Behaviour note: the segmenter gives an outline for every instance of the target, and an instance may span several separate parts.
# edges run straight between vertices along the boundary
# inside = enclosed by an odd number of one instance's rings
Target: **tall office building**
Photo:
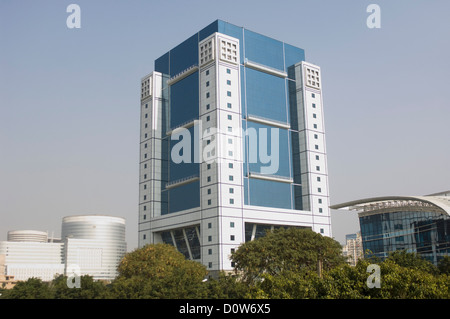
[[[229,256],[241,243],[264,235],[265,230],[277,227],[307,227],[326,236],[331,236],[327,168],[322,97],[322,79],[320,67],[306,62],[304,50],[283,42],[225,22],[217,20],[155,60],[153,72],[141,79],[141,115],[139,205],[139,247],[152,243],[165,242],[173,245],[188,258],[202,262],[211,271],[233,269]]]

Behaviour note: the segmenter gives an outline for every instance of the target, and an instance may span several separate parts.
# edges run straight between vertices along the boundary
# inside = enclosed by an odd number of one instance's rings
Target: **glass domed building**
[[[330,206],[331,209],[341,209],[356,210],[358,214],[364,251],[366,256],[377,256],[383,259],[391,252],[398,250],[405,250],[409,252],[414,252],[436,265],[445,256],[450,255],[450,191],[424,196],[392,196],[367,198]]]

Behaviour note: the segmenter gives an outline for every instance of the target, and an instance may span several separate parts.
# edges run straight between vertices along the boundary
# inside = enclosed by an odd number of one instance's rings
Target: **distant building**
[[[72,273],[73,269],[79,270],[79,275],[90,275],[96,280],[113,280],[117,275],[117,267],[121,259],[126,254],[125,229],[125,220],[122,218],[103,215],[82,215],[63,217],[61,239],[49,238],[46,232],[31,230],[8,231],[7,241],[0,241],[0,284],[24,280],[34,277],[46,281],[51,281],[57,276]]]
[[[423,196],[390,196],[362,199],[331,206],[330,209],[348,209],[358,211],[364,253],[386,259],[390,252],[398,250],[405,250],[416,253],[436,265],[445,256],[450,255],[450,191]]]
[[[80,271],[80,275],[90,275],[96,280],[113,280],[117,275],[117,267],[121,259],[126,254],[125,229],[125,220],[122,218],[103,215],[80,215],[78,216],[69,216],[63,218],[61,236],[64,243],[64,263],[66,266],[66,275],[68,268],[77,267]]]
[[[15,280],[26,280],[32,277],[40,278],[44,281],[51,281],[56,276],[64,273],[64,266],[62,257],[63,247],[63,243],[49,243],[47,233],[33,230],[22,230],[18,231],[12,231],[8,232],[8,241],[0,241],[0,255],[4,256],[3,268],[4,272],[0,275],[13,276]]]
[[[350,234],[346,235],[346,243],[343,247],[343,252],[344,256],[349,257],[348,261],[351,266],[355,266],[358,260],[362,258],[363,258],[362,240],[361,236],[361,232],[358,232],[354,234]]]

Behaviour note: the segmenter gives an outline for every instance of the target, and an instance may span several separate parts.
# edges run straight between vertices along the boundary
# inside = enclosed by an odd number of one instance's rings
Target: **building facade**
[[[306,62],[304,50],[218,19],[154,61],[154,72],[141,79],[141,112],[139,210],[139,247],[152,243],[165,242],[173,245],[188,258],[202,262],[211,271],[232,269],[230,254],[242,243],[264,234],[265,230],[277,227],[307,227],[326,236],[332,236],[329,208],[328,181],[322,95],[322,79],[320,67]]]
[[[103,280],[107,281],[112,280],[117,276],[117,268],[120,261],[126,252],[125,231],[125,221],[123,218],[103,215],[77,215],[64,217],[62,222],[61,235],[64,242],[64,254],[65,274],[69,276],[72,272],[78,275],[88,275],[92,276],[94,280]]]
[[[363,199],[331,206],[332,209],[349,209],[358,211],[364,253],[369,256],[374,255],[384,259],[392,252],[398,250],[403,250],[416,253],[425,259],[436,265],[445,256],[450,255],[450,191],[424,196],[391,196]]]
[[[346,235],[346,243],[343,247],[343,255],[347,257],[348,257],[348,263],[352,266],[356,266],[357,263],[359,259],[363,258],[364,253],[363,252],[363,251],[361,232],[358,232],[354,234],[350,234]]]
[[[32,230],[20,230],[8,232],[7,241],[0,241],[0,276],[17,281],[27,280],[32,277],[39,278],[44,281],[52,281],[57,275],[78,276],[87,275],[92,276],[94,280],[102,280],[109,281],[114,279],[117,275],[117,268],[121,259],[126,254],[125,229],[125,222],[123,218],[104,215],[78,215],[63,217],[61,231],[61,239],[49,238],[47,232]]]
[[[0,275],[13,276],[15,280],[26,280],[32,277],[39,278],[44,281],[49,281],[53,280],[55,276],[64,274],[63,253],[63,243],[49,242],[48,237],[46,232],[31,230],[8,231],[7,241],[0,241],[0,264],[3,260],[3,264],[0,267],[3,271]]]

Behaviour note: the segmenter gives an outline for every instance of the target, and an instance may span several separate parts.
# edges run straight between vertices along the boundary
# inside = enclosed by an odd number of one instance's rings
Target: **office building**
[[[264,235],[265,230],[277,227],[307,227],[326,236],[332,236],[329,208],[328,180],[322,92],[322,76],[320,67],[306,62],[304,50],[292,45],[222,21],[217,20],[165,53],[154,62],[154,71],[141,79],[141,106],[139,205],[139,247],[152,243],[165,242],[173,245],[188,258],[202,262],[211,271],[233,269],[229,256],[241,243]]]
[[[361,232],[356,232],[358,233],[351,234],[347,234],[346,237],[346,243],[343,247],[343,255],[347,257],[348,257],[348,262],[351,266],[355,266],[357,263],[359,259],[363,258],[363,252],[362,243]]]
[[[392,252],[398,250],[403,250],[416,253],[425,259],[436,265],[444,256],[448,256],[450,252],[450,191],[423,196],[393,196],[377,197],[357,200],[331,206],[331,209],[348,209],[357,211],[361,229],[361,234],[364,253],[370,256],[374,255],[384,259]]]
[[[94,280],[113,280],[117,275],[117,267],[120,261],[126,252],[125,231],[125,221],[123,218],[103,215],[77,215],[64,217],[62,222],[61,235],[64,242],[64,254],[65,274],[69,276],[72,272],[79,275],[88,275],[92,276]]]
[[[87,275],[92,276],[94,280],[112,281],[117,275],[117,268],[121,259],[126,254],[125,229],[125,222],[123,218],[104,215],[77,215],[64,217],[62,221],[61,234],[62,239],[56,239],[48,236],[47,232],[31,230],[20,230],[8,232],[7,241],[0,241],[0,276],[5,276],[5,280],[10,280],[20,281],[35,277],[45,281],[52,281],[57,275],[78,276]]]
[[[0,241],[0,259],[3,263],[0,267],[3,271],[0,275],[13,276],[15,280],[26,280],[32,277],[39,278],[44,281],[51,281],[56,276],[64,274],[63,253],[63,243],[48,242],[48,237],[46,232],[31,230],[18,230],[8,232],[7,241]]]

